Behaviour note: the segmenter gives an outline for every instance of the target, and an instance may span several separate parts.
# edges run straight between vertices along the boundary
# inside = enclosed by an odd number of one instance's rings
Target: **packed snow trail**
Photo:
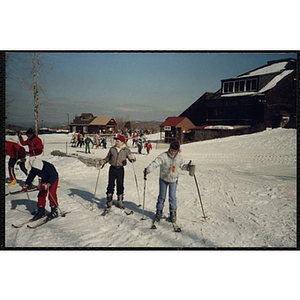
[[[140,221],[144,211],[139,205],[138,193],[132,166],[129,162],[125,168],[125,189],[124,204],[128,209],[134,211],[133,215],[128,216],[122,211],[114,207],[108,216],[102,217],[106,202],[106,192],[109,165],[101,171],[94,203],[95,210],[91,211],[98,172],[96,168],[87,166],[75,158],[53,156],[49,154],[54,150],[65,151],[66,142],[71,140],[70,135],[51,134],[41,136],[45,146],[45,152],[42,158],[55,165],[59,174],[58,202],[62,210],[73,212],[64,218],[59,218],[33,230],[23,227],[18,229],[11,227],[12,223],[19,224],[29,219],[31,215],[28,200],[24,194],[7,195],[5,199],[5,243],[6,247],[184,247],[296,247],[296,129],[274,129],[252,134],[218,139],[182,145],[182,154],[186,161],[192,160],[196,165],[196,176],[199,186],[204,209],[208,220],[203,223],[203,215],[194,179],[185,172],[180,175],[177,189],[178,207],[177,219],[182,230],[180,234],[173,231],[170,223],[162,221],[156,230],[150,230],[155,216],[155,207],[158,194],[158,184],[159,170],[154,171],[147,178],[146,204],[144,213],[145,221]],[[152,142],[153,148],[149,155],[138,155],[136,147],[130,149],[136,156],[135,169],[140,195],[143,195],[143,169],[165,149],[156,149],[155,141],[159,135],[148,136]],[[85,156],[93,158],[104,158],[109,149],[93,149]],[[25,180],[24,174],[16,166],[16,174],[20,187]],[[38,190],[29,194],[34,209],[36,205]],[[81,149],[68,147],[68,153],[77,153]],[[168,214],[168,200],[165,201],[164,214]],[[17,141],[16,137],[8,136],[8,140]]]

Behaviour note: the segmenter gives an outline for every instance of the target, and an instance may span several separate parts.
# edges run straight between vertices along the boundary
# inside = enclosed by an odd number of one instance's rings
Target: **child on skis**
[[[108,184],[107,191],[107,206],[109,209],[112,205],[112,199],[114,191],[115,185],[115,180],[117,184],[117,195],[118,199],[117,206],[123,209],[124,207],[123,198],[124,200],[123,192],[124,194],[124,167],[126,164],[126,158],[132,163],[136,161],[135,156],[131,152],[129,148],[125,144],[125,136],[119,135],[113,139],[117,140],[116,141],[116,146],[111,147],[105,159],[99,162],[101,169],[108,161],[110,164]]]
[[[40,160],[39,158],[35,158],[32,163],[32,167],[26,180],[23,189],[26,193],[28,191],[28,187],[31,183],[34,177],[37,176],[41,177],[41,181],[40,190],[38,194],[38,203],[37,201],[38,210],[33,219],[37,220],[45,216],[45,209],[47,193],[49,192],[48,200],[50,201],[51,213],[47,215],[47,219],[50,220],[58,216],[57,208],[58,204],[56,191],[57,193],[58,180],[59,182],[58,174],[55,168],[51,163],[44,161]]]
[[[179,173],[179,169],[188,171],[189,165],[184,163],[184,160],[180,154],[180,143],[176,140],[170,143],[168,151],[161,154],[144,170],[144,176],[150,173],[155,169],[160,166],[159,191],[156,207],[156,220],[158,221],[161,219],[168,186],[169,188],[169,202],[170,218],[172,223],[176,223],[176,215],[177,205],[176,192],[178,181]]]
[[[152,146],[150,140],[148,140],[148,141],[145,145],[146,150],[148,155],[149,155],[150,151],[150,148],[152,151]]]

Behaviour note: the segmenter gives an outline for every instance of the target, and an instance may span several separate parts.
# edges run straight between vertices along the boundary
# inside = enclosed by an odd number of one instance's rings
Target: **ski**
[[[130,215],[133,214],[133,211],[127,208],[123,207],[122,208],[118,206],[118,205],[114,203],[113,205],[122,210],[123,210],[126,215]]]
[[[51,221],[52,220],[57,219],[55,218],[48,220],[47,218],[45,219],[41,222],[37,224],[32,226],[28,225],[27,226],[28,228],[33,229],[34,229],[43,225]],[[69,212],[65,212],[61,214],[59,214],[57,218],[61,216],[62,217],[64,217],[67,213],[71,213]]]
[[[20,190],[14,191],[13,191],[6,193],[5,196],[9,195],[12,194],[10,195],[25,193],[23,189]],[[28,192],[36,191],[40,189],[38,188],[31,188],[33,189],[28,189]]]
[[[160,221],[155,219],[155,220],[152,225],[151,229],[157,229],[157,228],[160,223]]]
[[[125,208],[121,208],[117,206],[115,207],[117,207],[123,211],[125,211],[123,212],[127,215],[132,215],[133,213],[133,211],[129,209]],[[110,208],[106,208],[103,213],[102,215],[104,216],[110,213],[111,210],[111,206]]]
[[[125,208],[121,208],[119,209],[123,210],[126,215],[132,215],[133,213],[133,211],[129,209]]]
[[[20,228],[24,225],[32,222],[36,220],[32,220],[34,219],[32,217],[31,219],[27,221],[17,225],[13,224],[11,225],[16,228]]]
[[[175,233],[176,232],[181,232],[181,228],[178,226],[176,222],[172,223]]]
[[[108,215],[111,210],[111,207],[107,208],[106,208],[103,213],[103,216],[107,215],[107,213]]]
[[[152,224],[151,230],[152,229],[157,229],[158,225],[159,227],[160,221],[161,220],[157,220],[156,221],[156,218]],[[176,222],[172,223],[173,228],[175,232],[181,232],[181,228],[178,226]],[[167,218],[166,220],[170,222],[171,221]]]

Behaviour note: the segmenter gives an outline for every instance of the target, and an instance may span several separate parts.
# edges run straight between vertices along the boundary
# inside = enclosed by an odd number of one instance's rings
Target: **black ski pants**
[[[124,190],[124,167],[120,167],[110,166],[109,173],[108,185],[107,190],[107,194],[113,194],[114,192],[115,184],[115,180],[117,184],[117,195],[122,195]]]
[[[13,180],[17,179],[16,178],[14,170],[14,167],[17,161],[17,159],[15,158],[10,158],[8,163],[10,179]],[[21,162],[20,164],[20,168],[24,173],[27,177],[28,173],[27,175],[27,170],[25,166],[25,162]]]

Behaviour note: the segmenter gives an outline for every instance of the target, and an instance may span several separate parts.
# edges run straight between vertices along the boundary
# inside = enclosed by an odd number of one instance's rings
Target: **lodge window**
[[[256,91],[257,89],[258,84],[257,83],[257,78],[253,78],[251,79],[243,80],[239,80],[233,81],[223,82],[223,93],[236,93],[243,92]]]

